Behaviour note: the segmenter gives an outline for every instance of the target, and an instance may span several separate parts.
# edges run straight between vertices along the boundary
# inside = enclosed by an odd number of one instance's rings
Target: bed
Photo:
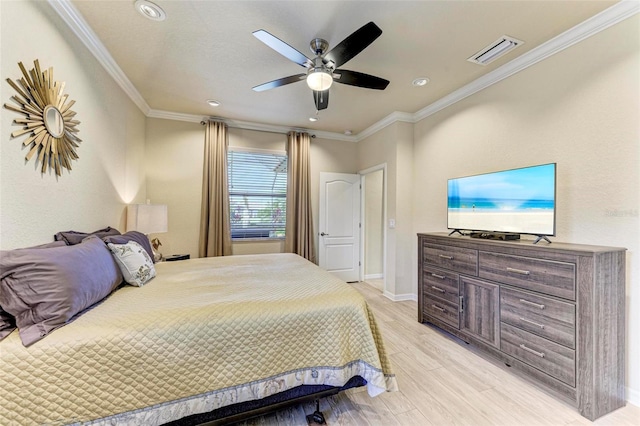
[[[95,424],[152,425],[192,418],[198,414],[279,395],[289,395],[295,389],[339,389],[346,384],[365,384],[371,397],[397,388],[376,322],[363,297],[351,287],[301,257],[291,254],[272,254],[195,259],[155,264],[156,277],[143,287],[121,286],[104,300],[43,339],[25,348],[16,331],[0,342],[0,424]]]

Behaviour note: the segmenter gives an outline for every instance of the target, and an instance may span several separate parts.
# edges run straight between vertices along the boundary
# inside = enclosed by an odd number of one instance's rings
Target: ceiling
[[[134,0],[85,1],[71,0],[72,4],[83,17],[129,80],[152,110],[202,116],[212,116],[248,122],[341,133],[349,130],[357,134],[395,112],[414,113],[501,66],[613,5],[616,1],[226,1],[155,0],[167,13],[166,21],[157,22],[146,19],[133,8]],[[384,31],[379,38],[342,68],[378,76],[391,81],[386,90],[379,91],[338,84],[331,86],[328,109],[318,112],[318,122],[309,121],[316,113],[311,91],[303,81],[262,92],[253,92],[252,87],[262,83],[306,71],[260,42],[251,33],[262,28],[311,58],[308,42],[317,37],[326,39],[332,47],[370,20],[374,22]],[[465,59],[504,35],[524,41],[522,45],[487,66],[473,64]],[[411,82],[418,77],[427,77],[431,80],[425,87],[414,87]],[[215,109],[206,104],[207,99],[216,99],[223,104]]]

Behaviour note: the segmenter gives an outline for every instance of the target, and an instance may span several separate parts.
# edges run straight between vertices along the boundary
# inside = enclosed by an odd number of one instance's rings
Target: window
[[[228,153],[228,177],[230,206],[231,234],[233,240],[250,239],[283,238],[285,234],[287,178],[287,157],[285,152],[230,149]]]

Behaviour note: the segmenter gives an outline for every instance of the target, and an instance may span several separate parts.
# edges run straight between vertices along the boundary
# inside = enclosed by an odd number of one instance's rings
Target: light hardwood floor
[[[468,345],[431,327],[417,323],[417,306],[415,302],[393,302],[383,296],[380,291],[366,283],[352,284],[367,300],[374,312],[384,338],[398,382],[399,392],[386,393],[371,399],[364,388],[353,389],[321,400],[320,407],[329,425],[474,425],[563,425],[640,426],[640,408],[630,404],[592,423],[579,415],[575,409],[551,397],[533,385],[511,373],[506,366],[470,351]],[[299,405],[240,423],[239,426],[260,425],[306,425],[306,415],[316,410],[313,403]]]

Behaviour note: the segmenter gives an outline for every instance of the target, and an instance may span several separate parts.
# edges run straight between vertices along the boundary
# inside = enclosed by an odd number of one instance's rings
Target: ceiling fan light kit
[[[254,91],[263,91],[304,80],[313,92],[313,97],[317,112],[328,107],[329,90],[334,80],[339,83],[359,87],[378,90],[384,90],[390,82],[381,78],[358,72],[341,69],[337,68],[349,61],[363,50],[382,34],[382,30],[373,22],[369,22],[357,30],[341,42],[330,51],[328,42],[320,38],[313,39],[310,43],[311,51],[316,55],[314,59],[310,59],[294,48],[264,30],[258,30],[252,33],[257,38],[271,48],[293,62],[307,69],[307,74],[298,74],[278,79],[253,87]]]
[[[315,91],[321,91],[328,90],[331,86],[333,82],[333,77],[330,72],[322,68],[314,68],[310,69],[307,75],[306,81],[309,88]]]

